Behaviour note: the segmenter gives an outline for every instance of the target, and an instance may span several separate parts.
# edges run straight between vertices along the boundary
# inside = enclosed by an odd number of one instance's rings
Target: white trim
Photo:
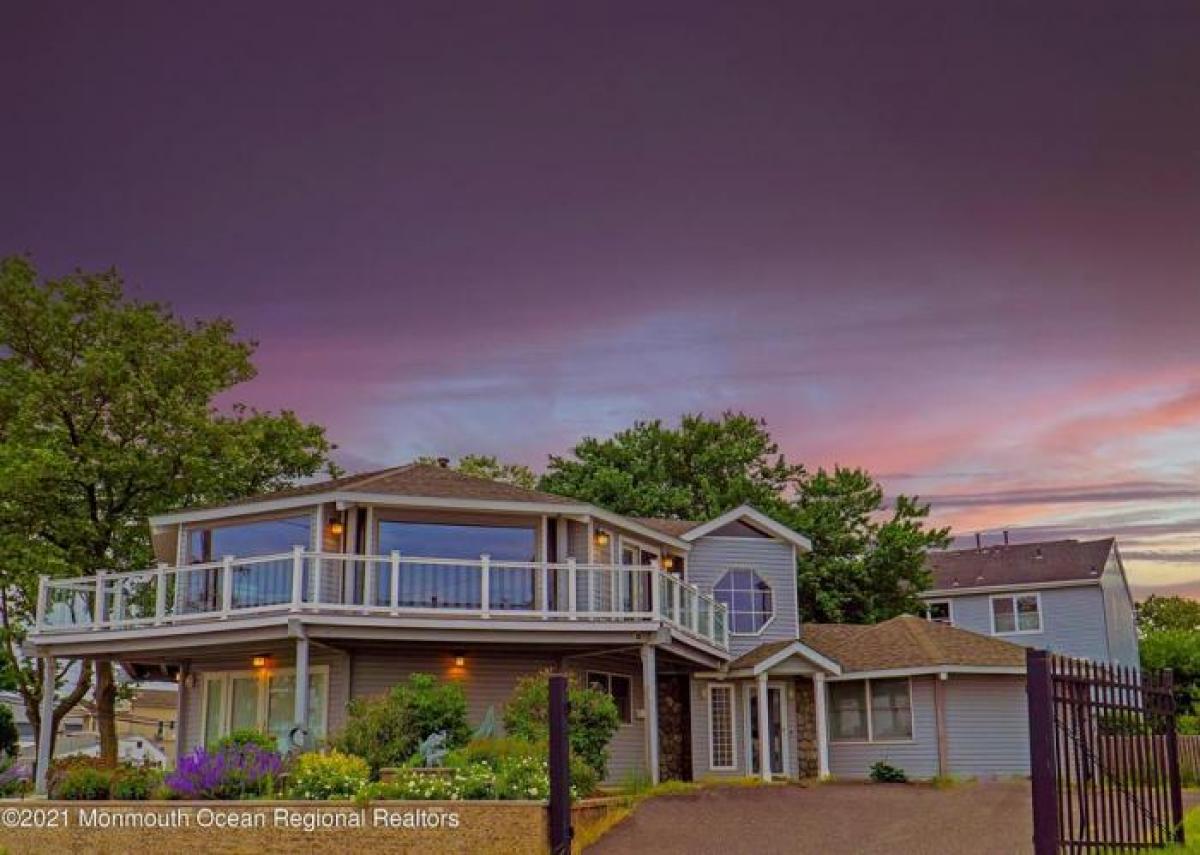
[[[737,771],[738,767],[737,738],[736,687],[733,683],[724,682],[720,683],[710,683],[706,688],[706,695],[708,726],[708,767],[710,771]],[[729,728],[731,747],[731,765],[725,766],[717,766],[714,761],[713,717],[712,694],[714,689],[728,691]]]
[[[916,742],[916,721],[913,695],[912,676],[885,676],[874,678],[860,678],[864,685],[865,715],[867,726],[867,739],[835,739],[832,735],[832,727],[829,728],[829,742],[833,745],[848,745],[861,744],[880,745],[911,744]],[[875,739],[874,735],[872,682],[893,680],[906,679],[909,703],[910,723],[910,737],[904,738]],[[844,683],[852,681],[847,679],[838,682]]]
[[[929,614],[929,607],[934,605],[945,604],[947,607],[949,622],[943,625],[955,626],[953,599],[949,598],[941,598],[939,599],[929,599],[923,600],[925,614],[924,615],[925,620],[932,622],[943,623],[940,621],[933,621]]]
[[[1022,666],[978,666],[956,665],[938,665],[896,669],[879,669],[868,671],[854,672],[828,677],[828,682],[846,682],[861,679],[887,679],[906,676],[910,677],[949,674],[998,675],[1025,675],[1026,669]]]
[[[943,589],[932,589],[921,593],[917,596],[922,600],[933,599],[939,599],[985,593],[998,592],[1016,592],[1046,590],[1071,587],[1099,586],[1101,576],[1094,579],[998,585],[989,585]]]
[[[1019,592],[1011,594],[994,594],[989,597],[989,616],[990,628],[992,636],[1027,635],[1043,634],[1046,630],[1040,591],[1036,592]],[[1017,598],[1032,596],[1036,599],[1037,607],[1038,627],[1034,629],[1020,629],[1020,617],[1016,602]],[[994,605],[995,601],[1005,599],[1012,599],[1014,629],[1010,631],[998,631],[996,627]]]
[[[768,694],[772,689],[780,691],[780,719],[782,746],[781,760],[783,767],[781,771],[770,770],[769,776],[780,775],[789,776],[790,770],[790,726],[789,728],[787,681],[767,680]],[[753,776],[753,746],[751,726],[752,719],[758,716],[758,711],[750,703],[751,693],[758,691],[760,680],[743,683],[743,733],[745,748],[745,772],[747,777]],[[758,774],[766,780],[769,775],[764,775],[761,767]],[[769,739],[766,739],[767,753],[769,757]],[[763,745],[763,737],[760,733],[760,749]],[[767,708],[769,712],[769,693]]]
[[[835,661],[824,656],[798,640],[785,648],[753,666],[751,673],[756,675],[764,671],[768,671],[794,655],[800,655],[813,664],[835,675],[839,675],[843,672],[841,666]]]
[[[748,504],[743,504],[684,533],[681,537],[683,541],[691,542],[712,532],[731,522],[744,519],[749,520],[757,526],[764,529],[769,533],[806,551],[811,551],[811,543],[809,539],[769,517]]]
[[[714,601],[720,603],[717,594],[717,587],[724,578],[731,573],[740,571],[752,573],[766,584],[770,592],[771,598],[771,613],[767,620],[755,632],[738,632],[733,629],[733,622],[734,610],[731,604],[725,604],[727,608],[726,619],[730,637],[761,637],[769,626],[773,623],[777,616],[776,599],[776,594],[774,586],[768,578],[755,567],[734,565],[725,567],[713,583],[711,589],[711,595]]]
[[[586,503],[562,503],[446,498],[367,493],[337,490],[208,509],[185,510],[152,516],[149,521],[152,526],[159,527],[179,522],[198,522],[322,504],[332,502],[346,502],[394,507],[507,512],[534,515],[551,515],[574,514],[594,517],[611,525],[620,527],[658,543],[670,545],[685,552],[690,550],[692,543],[656,530],[628,518]]]

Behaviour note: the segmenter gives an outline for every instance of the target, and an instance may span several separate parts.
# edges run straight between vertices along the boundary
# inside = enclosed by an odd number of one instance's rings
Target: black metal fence
[[[1183,819],[1179,756],[1171,672],[1144,671],[1051,655],[1045,651],[1030,650],[1027,657],[1035,852],[1040,855],[1152,848],[1183,841]]]

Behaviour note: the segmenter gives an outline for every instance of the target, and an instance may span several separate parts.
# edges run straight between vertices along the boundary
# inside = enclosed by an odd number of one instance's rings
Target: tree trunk
[[[118,745],[116,729],[115,708],[117,689],[112,663],[105,660],[96,661],[96,685],[94,695],[99,736],[99,757],[105,765],[116,766],[118,759]]]

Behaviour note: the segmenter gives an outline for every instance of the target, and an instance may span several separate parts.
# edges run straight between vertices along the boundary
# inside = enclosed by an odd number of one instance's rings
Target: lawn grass
[[[1200,808],[1193,808],[1185,814],[1184,823],[1185,843],[1181,846],[1174,846],[1158,851],[1175,855],[1200,855]]]

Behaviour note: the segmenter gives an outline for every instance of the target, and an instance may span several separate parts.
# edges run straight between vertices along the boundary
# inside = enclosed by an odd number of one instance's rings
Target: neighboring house
[[[141,765],[145,764],[157,767],[168,766],[168,758],[164,750],[148,738],[132,735],[118,737],[117,760]],[[60,736],[56,744],[55,757],[80,756],[99,757],[99,735],[93,732],[66,736]]]
[[[0,703],[10,708],[19,736],[20,753],[23,758],[31,758],[34,754],[36,739],[35,728],[28,718],[23,697],[17,691],[3,690],[0,694]],[[60,720],[58,733],[60,741],[64,736],[79,735],[87,730],[87,712],[81,705],[77,705]]]
[[[933,588],[922,595],[929,619],[1027,646],[1088,659],[1138,667],[1138,644],[1133,603],[1115,538],[1090,541],[1064,540],[929,553],[928,566],[933,575]]]
[[[634,519],[580,501],[475,478],[435,465],[413,464],[291,488],[218,507],[184,509],[149,521],[160,566],[145,571],[43,581],[37,623],[26,644],[31,656],[118,660],[135,678],[179,681],[177,753],[212,743],[234,729],[248,727],[273,733],[282,747],[318,744],[344,726],[349,699],[381,693],[417,671],[462,684],[473,725],[507,701],[519,677],[544,669],[564,670],[613,695],[621,723],[610,747],[609,780],[635,774],[687,778],[723,773],[771,775],[866,774],[866,756],[843,755],[851,737],[882,750],[897,740],[917,745],[925,758],[917,774],[929,771],[924,687],[937,678],[948,682],[946,715],[951,715],[960,679],[982,682],[1006,710],[1020,671],[1009,645],[950,629],[921,627],[980,653],[932,655],[917,630],[906,630],[886,645],[898,659],[874,662],[832,637],[862,628],[799,627],[795,555],[810,546],[804,537],[745,505],[707,522]]]

